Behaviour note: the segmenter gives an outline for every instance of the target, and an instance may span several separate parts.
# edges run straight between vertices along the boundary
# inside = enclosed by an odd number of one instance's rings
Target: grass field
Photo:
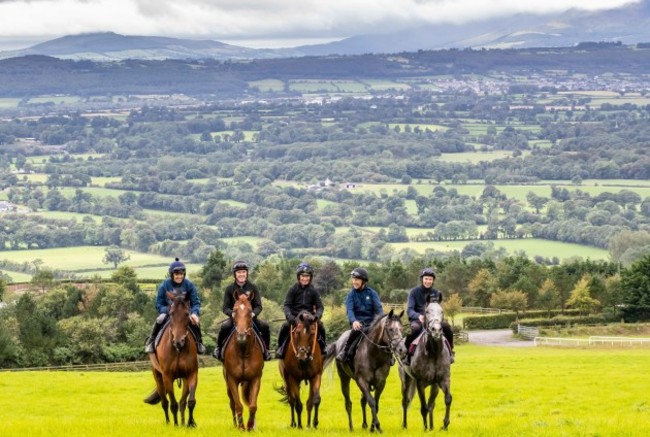
[[[647,436],[650,405],[647,395],[650,378],[647,372],[650,350],[616,349],[513,348],[488,346],[462,345],[457,348],[457,362],[452,367],[452,395],[451,422],[447,436]],[[142,400],[154,386],[150,372],[96,372],[90,371],[58,372],[54,371],[0,372],[0,386],[4,395],[0,401],[0,436],[92,436],[143,435],[212,436],[224,432],[231,435],[236,432],[233,426],[220,367],[204,367],[200,370],[195,417],[199,427],[192,430],[165,425],[162,407],[145,405]],[[273,389],[280,381],[276,361],[266,364],[259,400],[256,434],[272,436],[301,436],[305,435],[350,436],[338,379],[331,367],[324,372],[321,390],[320,426],[317,431],[291,429],[289,407],[278,402],[279,396]],[[409,429],[404,431],[401,426],[402,409],[397,369],[393,367],[380,402],[379,418],[385,435],[409,436],[423,432],[418,400],[414,400],[408,413]],[[362,429],[358,389],[353,385],[351,389],[353,401],[352,412],[356,435],[371,435]],[[434,412],[434,435],[439,433],[445,406],[439,394]]]

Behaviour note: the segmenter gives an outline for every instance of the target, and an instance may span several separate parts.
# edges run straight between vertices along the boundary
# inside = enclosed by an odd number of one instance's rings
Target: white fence
[[[462,307],[460,312],[467,313],[473,313],[490,314],[506,312],[512,312],[512,311],[504,309],[493,308],[473,307]]]
[[[650,346],[650,338],[620,337],[592,336],[588,338],[545,337],[535,337],[533,340],[535,346],[572,346],[572,347],[605,345],[618,346]]]
[[[530,327],[518,324],[517,327],[517,334],[529,340],[532,340],[540,335],[539,334],[538,328],[534,327]]]

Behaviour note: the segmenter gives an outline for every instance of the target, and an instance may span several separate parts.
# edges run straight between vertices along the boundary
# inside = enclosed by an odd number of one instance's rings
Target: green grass
[[[647,372],[650,350],[622,349],[591,350],[544,348],[516,348],[463,345],[457,348],[457,362],[452,367],[452,394],[451,421],[448,433],[454,436],[642,436],[647,434],[647,418],[650,411],[646,388],[650,382]],[[154,435],[211,436],[224,432],[230,435],[234,433],[221,366],[200,368],[195,415],[198,428],[191,430],[165,425],[162,407],[145,405],[142,400],[154,385],[150,372],[58,372],[54,371],[0,372],[0,384],[5,394],[0,401],[0,436],[77,436]],[[337,375],[329,369],[324,372],[321,390],[320,425],[318,431],[290,429],[290,407],[278,402],[279,396],[272,388],[281,383],[275,361],[266,364],[258,403],[257,434],[272,436],[303,436],[307,434],[334,436],[350,436]],[[402,413],[397,368],[392,368],[380,404],[379,418],[385,435],[410,436],[423,432],[418,400],[414,400],[408,412],[409,429],[404,431],[401,426]],[[371,435],[362,429],[358,388],[351,385],[353,422],[356,434]],[[445,406],[439,394],[434,412],[434,434],[438,434]]]
[[[30,263],[37,259],[43,260],[42,268],[47,268],[74,272],[81,277],[91,277],[95,272],[104,277],[110,276],[114,271],[112,265],[104,264],[102,260],[105,254],[105,246],[81,246],[79,247],[14,251],[5,251],[0,254],[0,258],[9,260],[16,263]],[[134,268],[139,278],[144,279],[163,278],[171,258],[153,254],[149,254],[125,250],[131,258],[123,264]],[[201,266],[187,263],[188,271],[197,271]]]
[[[538,255],[547,258],[557,257],[561,260],[574,257],[580,257],[584,259],[601,260],[605,260],[609,259],[609,254],[607,250],[577,244],[558,242],[539,239],[519,239],[515,240],[489,240],[494,244],[495,250],[503,246],[508,253],[512,255],[516,252],[524,251],[528,257],[532,257]],[[460,251],[470,242],[475,242],[479,240],[471,240],[473,241],[426,242],[387,243],[397,251],[404,249],[412,249],[423,254],[427,248],[439,251],[451,251],[456,250]],[[489,241],[481,241],[487,244]]]

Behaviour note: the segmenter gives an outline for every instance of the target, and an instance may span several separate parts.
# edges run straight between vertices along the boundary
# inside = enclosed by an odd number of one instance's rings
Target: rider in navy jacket
[[[433,287],[436,278],[435,271],[428,267],[423,269],[420,275],[421,284],[413,288],[408,295],[407,306],[407,313],[410,323],[410,327],[411,331],[405,340],[405,347],[407,351],[412,342],[423,331],[424,315],[428,297],[429,301],[441,303],[443,299],[442,293],[437,289]],[[453,331],[448,322],[444,321],[442,323],[443,334],[449,343],[452,355],[450,360],[454,361],[455,353],[454,354]]]
[[[362,332],[367,329],[377,316],[384,314],[383,307],[376,291],[366,285],[369,278],[366,270],[360,267],[354,269],[351,274],[353,286],[346,298],[345,304],[348,318],[352,328],[348,339],[344,349],[340,356],[345,361],[351,362],[352,356],[352,351],[354,351],[354,346],[360,340]]]

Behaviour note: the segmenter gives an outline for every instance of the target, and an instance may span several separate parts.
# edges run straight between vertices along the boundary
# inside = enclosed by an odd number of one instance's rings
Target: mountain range
[[[521,14],[462,24],[444,24],[423,26],[395,33],[360,35],[327,44],[311,45],[280,49],[256,49],[227,44],[212,40],[196,40],[151,36],[130,36],[107,32],[70,35],[44,42],[24,49],[0,52],[0,59],[30,55],[43,55],[66,59],[85,59],[97,61],[114,61],[128,59],[206,59],[229,60],[258,59],[332,55],[349,55],[369,53],[393,53],[456,48],[507,48],[562,47],[573,46],[581,42],[620,42],[624,44],[633,44],[650,41],[650,0],[645,0],[617,8],[597,11],[588,11],[573,9],[560,14],[550,15]]]

